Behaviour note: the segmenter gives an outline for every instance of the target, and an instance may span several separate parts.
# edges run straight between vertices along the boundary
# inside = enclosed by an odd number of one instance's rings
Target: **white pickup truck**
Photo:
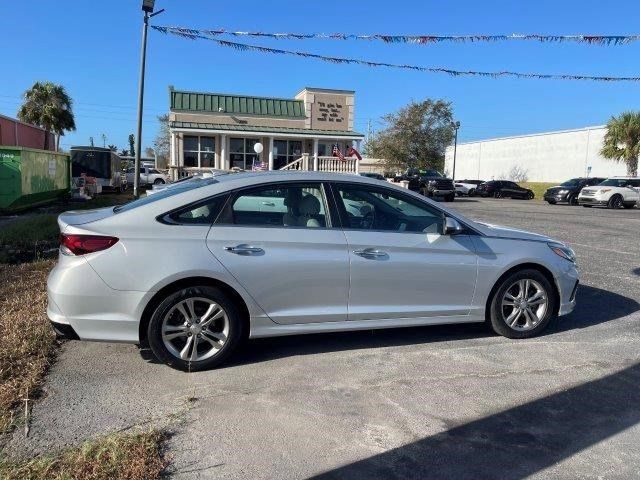
[[[161,185],[169,182],[168,176],[154,168],[145,166],[140,166],[140,177],[139,184],[142,186]],[[134,183],[134,176],[135,168],[131,167],[126,170],[127,184],[132,187]]]

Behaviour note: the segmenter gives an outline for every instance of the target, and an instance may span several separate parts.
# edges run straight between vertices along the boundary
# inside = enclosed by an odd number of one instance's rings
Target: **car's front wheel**
[[[155,178],[154,184],[157,185],[165,184],[165,181],[163,179],[159,178],[157,178],[156,180]]]
[[[173,368],[186,371],[197,371],[213,368],[224,362],[236,348],[243,336],[244,325],[240,314],[232,301],[219,289],[208,286],[196,286],[182,289],[168,296],[156,309],[148,326],[147,332],[149,345],[157,358]]]
[[[608,202],[607,207],[610,209],[618,209],[622,207],[623,205],[623,199],[621,195],[616,194],[612,196]]]
[[[545,329],[555,316],[557,300],[552,286],[544,275],[537,270],[525,269],[514,273],[505,278],[496,289],[490,305],[489,317],[493,331],[508,338],[527,338],[535,336]]]

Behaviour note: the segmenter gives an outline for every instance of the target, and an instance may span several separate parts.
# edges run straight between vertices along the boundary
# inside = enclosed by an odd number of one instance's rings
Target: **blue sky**
[[[291,97],[304,85],[356,90],[356,129],[364,133],[370,118],[374,129],[380,128],[380,117],[415,99],[442,98],[452,102],[455,116],[461,122],[460,141],[604,124],[611,115],[630,109],[640,109],[640,84],[624,84],[535,80],[467,78],[356,66],[334,65],[306,59],[230,50],[205,41],[191,41],[150,31],[147,70],[143,146],[150,146],[157,130],[156,116],[168,110],[168,85],[181,89]],[[0,75],[0,113],[15,116],[22,94],[35,80],[50,80],[65,85],[75,102],[77,130],[62,139],[63,146],[88,143],[90,135],[101,146],[103,132],[109,142],[125,148],[128,134],[135,131],[136,102],[141,18],[140,0],[111,0],[104,2],[77,0],[14,2],[0,1],[0,28],[3,32],[2,71]],[[155,24],[238,30],[412,34],[498,34],[521,33],[562,34],[639,34],[640,2],[632,0],[603,2],[586,0],[562,1],[431,1],[260,0],[156,0],[156,7],[167,11],[153,20]],[[598,46],[515,42],[484,44],[388,45],[376,42],[240,39],[236,41],[337,56],[460,69],[497,70],[627,76],[640,76],[640,43],[623,46]]]

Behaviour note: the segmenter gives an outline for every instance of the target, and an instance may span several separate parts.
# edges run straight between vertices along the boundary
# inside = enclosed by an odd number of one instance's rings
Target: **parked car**
[[[382,174],[369,172],[362,172],[364,173],[360,173],[360,175],[369,178],[371,178],[379,180],[386,181],[386,179]]]
[[[497,198],[509,197],[512,198],[520,198],[529,200],[534,198],[534,192],[531,190],[520,186],[514,182],[502,180],[493,180],[484,183],[478,186],[475,193],[483,197],[491,196]]]
[[[541,333],[556,317],[573,311],[578,280],[574,253],[568,246],[546,236],[476,222],[404,188],[368,178],[319,172],[249,172],[196,179],[117,207],[64,213],[57,218],[61,232],[59,261],[48,277],[48,316],[58,334],[75,339],[147,344],[158,358],[172,367],[194,371],[213,367],[226,360],[243,338],[487,321],[497,333],[510,338],[527,338]],[[167,252],[158,263],[158,252]]]
[[[557,186],[551,187],[546,190],[543,197],[549,204],[555,204],[559,202],[566,202],[570,205],[578,205],[578,195],[581,189],[587,186],[597,185],[606,179],[598,177],[590,177],[588,178],[574,178],[566,181]]]
[[[640,177],[625,177],[621,176],[607,179],[595,186],[584,188],[580,191],[578,198],[578,202],[585,207],[600,206],[605,206],[611,209],[617,209],[623,207],[627,209],[632,208],[640,202]]]
[[[139,186],[163,185],[169,182],[169,177],[165,174],[156,169],[145,166],[140,166]],[[134,179],[135,167],[131,167],[126,170],[127,183],[131,186],[134,184]]]
[[[460,196],[464,195],[469,196],[475,196],[477,187],[485,181],[479,180],[464,180],[459,180],[454,183],[456,191],[456,194]]]

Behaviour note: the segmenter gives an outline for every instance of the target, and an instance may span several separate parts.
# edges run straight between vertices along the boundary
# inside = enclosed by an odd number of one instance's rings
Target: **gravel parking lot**
[[[640,209],[613,211],[514,200],[458,199],[452,206],[471,218],[545,233],[569,243],[576,251],[582,276],[576,312],[559,320],[543,337],[518,342],[493,335],[481,326],[448,326],[252,340],[226,368],[194,374],[179,373],[154,362],[132,345],[68,342],[48,378],[45,397],[34,406],[30,437],[17,430],[7,448],[18,453],[40,452],[77,442],[96,434],[142,423],[171,425],[170,455],[175,478],[246,478],[257,479],[332,478],[571,479],[640,478],[640,243]]]

